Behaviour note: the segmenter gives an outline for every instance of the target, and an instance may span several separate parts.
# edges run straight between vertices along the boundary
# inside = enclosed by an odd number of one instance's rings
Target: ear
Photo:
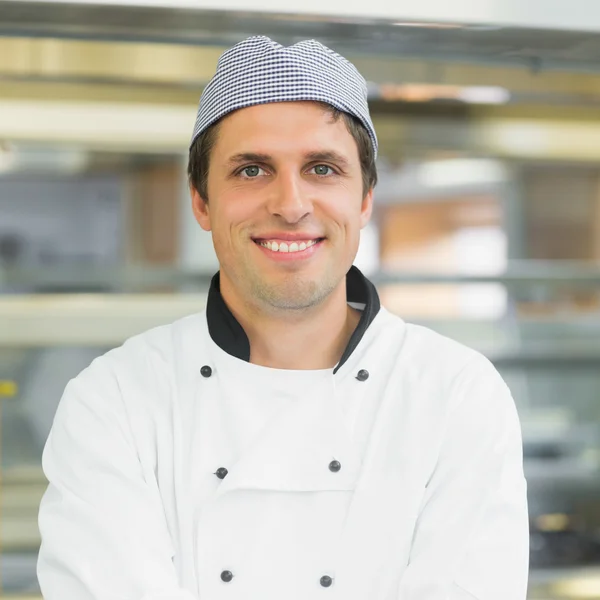
[[[360,229],[364,228],[370,220],[372,214],[373,206],[373,188],[370,188],[362,201],[360,219]]]
[[[190,193],[192,204],[192,209],[195,217],[201,228],[207,232],[211,230],[210,214],[208,204],[200,195],[194,186],[190,184]]]

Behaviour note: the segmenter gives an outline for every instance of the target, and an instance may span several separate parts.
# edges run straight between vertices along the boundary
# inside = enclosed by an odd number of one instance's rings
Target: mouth
[[[290,241],[291,240],[277,240],[255,239],[253,240],[256,245],[273,260],[291,260],[304,259],[313,256],[322,245],[326,238],[321,237],[316,238]]]
[[[295,253],[302,252],[310,248],[323,241],[326,238],[320,237],[317,238],[291,241],[289,240],[272,240],[254,239],[253,241],[260,246],[266,248],[272,252],[277,253]]]

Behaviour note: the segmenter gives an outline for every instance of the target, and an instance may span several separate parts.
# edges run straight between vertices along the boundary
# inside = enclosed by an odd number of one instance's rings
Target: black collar
[[[235,357],[248,362],[250,358],[250,346],[248,338],[242,327],[233,315],[222,298],[220,291],[220,274],[218,271],[212,278],[207,300],[207,315],[208,327],[211,338],[222,350]],[[352,266],[346,277],[347,301],[365,305],[358,324],[338,364],[334,370],[334,374],[344,364],[357,346],[371,323],[380,309],[380,300],[375,287],[360,271],[357,267]]]

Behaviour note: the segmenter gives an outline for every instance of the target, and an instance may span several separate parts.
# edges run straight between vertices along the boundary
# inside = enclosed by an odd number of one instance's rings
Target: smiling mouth
[[[272,251],[278,253],[292,253],[301,252],[317,244],[325,239],[321,237],[309,240],[293,241],[280,241],[280,242],[272,240],[254,240],[255,243]]]

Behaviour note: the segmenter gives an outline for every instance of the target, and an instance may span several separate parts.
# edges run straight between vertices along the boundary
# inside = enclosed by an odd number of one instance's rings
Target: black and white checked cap
[[[367,101],[367,83],[353,64],[337,53],[315,40],[304,40],[286,48],[265,36],[252,36],[234,46],[222,54],[218,61],[215,74],[204,90],[201,96],[191,145],[202,132],[228,113],[241,108],[267,103],[289,101],[322,101],[357,118],[367,128],[376,156],[378,146],[376,134],[370,116]]]

